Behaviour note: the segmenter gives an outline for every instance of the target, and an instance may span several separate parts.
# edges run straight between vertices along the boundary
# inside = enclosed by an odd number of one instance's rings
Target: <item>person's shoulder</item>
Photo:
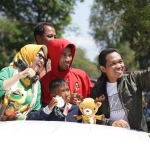
[[[2,68],[2,70],[7,70],[14,71],[14,68],[10,66],[5,66],[7,67]]]
[[[76,111],[77,110],[78,111],[79,110],[79,106],[75,104],[71,104],[70,111]]]
[[[49,78],[51,73],[50,74],[51,71],[47,73],[40,79],[41,84],[43,82],[47,82]]]
[[[125,80],[132,80],[130,79],[134,80],[141,72],[142,71],[134,71],[132,72],[131,72],[127,74],[123,74],[122,78]]]
[[[78,105],[74,104],[71,104],[71,108],[79,108]]]
[[[86,72],[83,70],[75,68],[71,68],[70,72],[71,71],[74,73],[78,74],[79,76],[82,75],[88,76]]]
[[[3,70],[0,71],[6,72],[10,74],[13,74],[14,72],[14,68],[10,67],[12,66],[8,66],[1,69]]]
[[[70,68],[74,71],[77,71],[84,72],[86,71],[76,68]]]
[[[106,85],[106,81],[104,80],[100,81],[97,81],[92,88],[92,90],[99,90],[105,83]]]

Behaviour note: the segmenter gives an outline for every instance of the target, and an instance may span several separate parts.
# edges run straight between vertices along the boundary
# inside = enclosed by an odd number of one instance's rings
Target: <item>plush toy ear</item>
[[[100,102],[96,102],[96,104],[98,107],[98,108],[103,104]]]
[[[95,103],[97,102],[100,102],[105,100],[105,96],[102,94],[98,99],[96,96]]]

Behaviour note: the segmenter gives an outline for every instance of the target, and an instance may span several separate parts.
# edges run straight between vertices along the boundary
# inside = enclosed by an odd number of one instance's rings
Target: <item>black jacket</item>
[[[143,71],[139,71],[128,74],[123,75],[122,78],[118,79],[117,83],[118,95],[120,99],[122,105],[127,116],[129,123],[131,129],[140,130],[138,131],[143,131],[147,132],[147,126],[143,112],[142,105],[142,91],[150,86],[150,68],[146,69],[148,70]],[[96,123],[100,124],[110,125],[112,124],[114,120],[110,120],[110,111],[108,98],[106,89],[107,77],[105,80],[97,82],[95,86],[93,88],[91,92],[91,97],[95,99],[95,98],[100,96],[103,94],[105,95],[105,99],[102,103],[102,105],[99,109],[97,113],[98,115],[103,114],[104,114],[106,118],[100,122],[100,121]]]

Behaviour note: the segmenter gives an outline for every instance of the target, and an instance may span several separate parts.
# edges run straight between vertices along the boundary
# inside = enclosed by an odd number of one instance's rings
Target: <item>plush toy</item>
[[[74,115],[74,118],[77,120],[81,120],[81,118],[83,123],[87,123],[96,124],[96,120],[100,120],[104,119],[105,116],[103,114],[101,115],[95,115],[98,110],[98,108],[103,104],[99,101],[103,101],[105,98],[103,94],[102,96],[101,96],[95,100],[91,98],[86,98],[82,100],[78,101],[77,100],[77,105],[78,105],[80,110],[82,114],[83,115]]]
[[[0,110],[0,120],[3,120],[4,118],[10,120],[8,119],[13,117],[11,116],[15,116],[15,115],[18,110],[21,114],[22,113],[28,110],[30,105],[25,102],[26,101],[27,93],[24,89],[17,87],[14,88],[10,89],[4,97],[4,100],[3,98]],[[22,120],[23,119],[22,117],[18,117],[17,121],[18,120]]]

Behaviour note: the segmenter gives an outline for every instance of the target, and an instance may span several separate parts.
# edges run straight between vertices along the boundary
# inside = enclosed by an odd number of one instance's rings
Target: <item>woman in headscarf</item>
[[[41,107],[41,88],[40,84],[38,80],[38,75],[39,71],[44,65],[46,61],[47,57],[47,50],[46,46],[42,45],[28,44],[21,48],[21,49],[16,55],[14,58],[13,62],[7,67],[3,68],[0,72],[0,100],[1,104],[0,115],[0,120],[22,120],[26,119],[26,118],[29,113],[29,112],[39,110]]]

